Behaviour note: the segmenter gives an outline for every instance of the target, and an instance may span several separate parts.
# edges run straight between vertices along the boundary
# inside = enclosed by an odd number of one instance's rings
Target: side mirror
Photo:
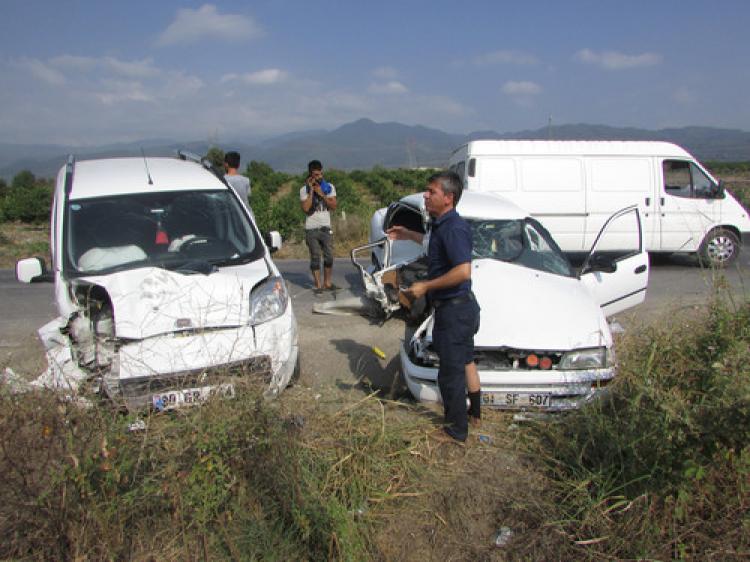
[[[594,254],[589,261],[582,273],[595,272],[597,271],[605,273],[614,273],[617,269],[617,265],[615,261],[607,255],[601,254]]]
[[[29,258],[18,261],[16,265],[16,277],[19,282],[28,283],[45,282],[49,282],[53,281],[53,275],[49,272],[47,272],[44,260],[38,257],[36,258]]]
[[[276,251],[280,250],[283,244],[281,234],[277,231],[272,231],[264,233],[264,240],[271,253],[275,253]]]

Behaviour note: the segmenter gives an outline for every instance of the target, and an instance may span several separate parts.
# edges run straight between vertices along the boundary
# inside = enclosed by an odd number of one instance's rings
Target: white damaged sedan
[[[577,408],[601,393],[615,375],[613,337],[606,317],[644,301],[648,280],[648,258],[643,246],[641,226],[637,208],[626,208],[610,217],[579,270],[575,270],[541,223],[501,196],[487,193],[463,192],[457,211],[471,226],[473,238],[472,287],[481,308],[479,332],[475,335],[475,359],[479,371],[483,405],[494,408],[551,411]],[[439,359],[432,346],[433,316],[423,302],[408,303],[398,290],[427,274],[424,254],[430,229],[421,194],[414,194],[376,212],[371,223],[371,244],[352,250],[352,259],[359,268],[368,296],[378,302],[386,314],[409,306],[412,318],[428,314],[411,339],[402,346],[400,358],[403,377],[412,395],[420,401],[440,401],[437,379]],[[383,233],[396,224],[427,234],[423,246],[410,241],[389,241]],[[373,266],[367,267],[358,262],[358,254],[371,250]]]
[[[233,395],[237,382],[251,378],[265,385],[267,396],[280,393],[299,370],[297,324],[285,283],[269,254],[282,244],[278,233],[269,233],[265,244],[247,206],[210,166],[184,158],[143,158],[102,159],[76,162],[71,158],[58,174],[51,217],[52,271],[46,272],[43,261],[36,257],[18,262],[16,270],[19,281],[54,281],[58,318],[39,330],[47,351],[49,367],[40,384],[76,394],[90,388],[131,409],[147,407],[166,409],[197,403],[214,394]]]

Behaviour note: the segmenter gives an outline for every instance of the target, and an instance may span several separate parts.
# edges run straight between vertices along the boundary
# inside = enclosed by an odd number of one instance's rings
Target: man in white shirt
[[[310,266],[314,282],[314,291],[317,296],[324,290],[336,290],[332,282],[333,246],[330,212],[336,209],[337,203],[335,186],[325,181],[321,161],[313,160],[308,165],[308,176],[304,185],[300,190],[300,199],[302,210],[306,214],[305,225],[305,238],[311,257]],[[320,266],[321,252],[323,259],[324,276],[321,284]]]
[[[249,197],[251,192],[250,181],[246,176],[240,174],[238,170],[240,165],[240,154],[234,150],[226,153],[224,160],[225,178],[227,182],[235,191],[245,206],[249,207]]]

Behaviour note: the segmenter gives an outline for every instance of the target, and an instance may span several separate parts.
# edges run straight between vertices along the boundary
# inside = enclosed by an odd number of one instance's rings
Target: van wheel
[[[720,268],[729,265],[734,262],[738,255],[740,250],[740,241],[736,234],[729,230],[719,228],[712,231],[707,235],[698,251],[698,256],[700,261],[703,266],[708,267]]]

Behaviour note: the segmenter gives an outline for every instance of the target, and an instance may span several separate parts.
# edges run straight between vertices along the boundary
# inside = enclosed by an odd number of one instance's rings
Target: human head
[[[224,163],[226,168],[238,169],[240,165],[240,154],[235,151],[231,151],[226,153],[224,159]]]
[[[322,163],[318,160],[313,160],[308,163],[308,171],[310,175],[314,171],[322,171],[323,167]]]
[[[455,172],[449,171],[443,171],[432,175],[428,178],[427,187],[424,195],[426,208],[431,216],[437,217],[456,207],[461,197],[463,186],[461,179]]]

